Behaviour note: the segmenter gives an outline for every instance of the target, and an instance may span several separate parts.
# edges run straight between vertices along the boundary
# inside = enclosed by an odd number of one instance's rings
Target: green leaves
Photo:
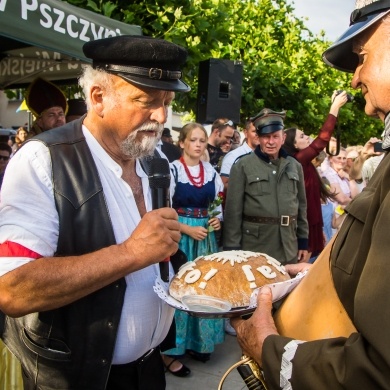
[[[90,0],[88,0],[87,3],[87,7],[91,8],[94,11],[98,13],[102,13],[99,11],[101,11],[100,7],[95,3],[97,2]],[[73,3],[73,1],[69,2],[72,3]],[[76,5],[75,3],[74,5]]]
[[[241,113],[243,119],[256,113],[265,107],[287,110],[286,125],[294,124],[309,134],[317,134],[329,111],[332,92],[336,89],[350,90],[351,75],[339,72],[325,65],[322,60],[322,54],[330,44],[324,38],[324,33],[314,36],[306,27],[305,20],[295,16],[293,6],[285,0],[146,0],[141,1],[129,0],[68,0],[69,3],[83,7],[127,23],[141,25],[144,35],[163,38],[186,47],[189,52],[189,58],[184,71],[184,79],[193,88],[189,94],[177,94],[174,104],[174,109],[179,112],[189,112],[186,117],[195,118],[199,62],[211,58],[218,58],[243,61],[244,66]],[[354,103],[348,104],[341,108],[338,122],[342,132],[343,143],[364,144],[370,136],[379,135],[383,127],[381,122],[368,118],[362,110],[365,101],[357,98]]]
[[[112,14],[117,7],[116,5],[111,2],[104,2],[102,6],[102,12],[105,16],[110,17],[111,17]]]

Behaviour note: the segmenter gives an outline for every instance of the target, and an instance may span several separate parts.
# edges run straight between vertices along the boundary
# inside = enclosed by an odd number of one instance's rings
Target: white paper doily
[[[162,281],[160,277],[157,277],[153,288],[156,294],[163,300],[172,307],[189,313],[191,315],[199,317],[226,318],[247,314],[252,312],[255,310],[257,303],[257,295],[261,288],[258,288],[253,291],[250,299],[250,303],[248,307],[233,309],[226,313],[216,312],[192,312],[186,305],[169,295],[169,284]],[[298,273],[296,277],[283,282],[275,283],[265,285],[271,288],[273,297],[273,303],[285,297],[289,293],[298,285],[302,278],[306,275],[307,271],[302,273]]]

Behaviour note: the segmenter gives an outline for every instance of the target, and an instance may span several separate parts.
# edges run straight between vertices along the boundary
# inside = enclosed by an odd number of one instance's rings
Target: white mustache
[[[136,132],[143,131],[155,131],[161,133],[163,129],[163,125],[155,122],[150,122],[146,124],[144,124],[136,130]]]

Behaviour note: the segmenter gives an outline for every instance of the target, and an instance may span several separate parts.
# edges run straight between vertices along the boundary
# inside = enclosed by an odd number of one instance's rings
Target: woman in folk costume
[[[189,261],[193,260],[200,256],[218,252],[218,247],[214,232],[221,227],[220,220],[222,216],[222,198],[223,184],[220,177],[210,163],[200,160],[206,148],[208,136],[203,126],[197,123],[188,123],[181,130],[179,138],[179,145],[183,152],[181,158],[171,163],[171,172],[175,187],[172,199],[172,205],[178,213],[182,236],[178,247],[187,255]],[[210,359],[210,355],[214,350],[215,344],[224,342],[224,319],[203,319],[192,317],[182,311],[177,310],[175,314],[176,328],[176,348],[164,352],[164,361],[168,363],[168,356],[173,359],[186,353],[193,358],[204,362]]]

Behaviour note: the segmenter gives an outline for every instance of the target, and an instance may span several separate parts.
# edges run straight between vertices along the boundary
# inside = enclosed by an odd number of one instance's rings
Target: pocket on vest
[[[47,338],[36,335],[30,332],[24,328],[22,331],[21,337],[23,342],[27,348],[41,357],[51,360],[58,361],[71,361],[71,352],[65,343],[60,340],[52,339]]]

